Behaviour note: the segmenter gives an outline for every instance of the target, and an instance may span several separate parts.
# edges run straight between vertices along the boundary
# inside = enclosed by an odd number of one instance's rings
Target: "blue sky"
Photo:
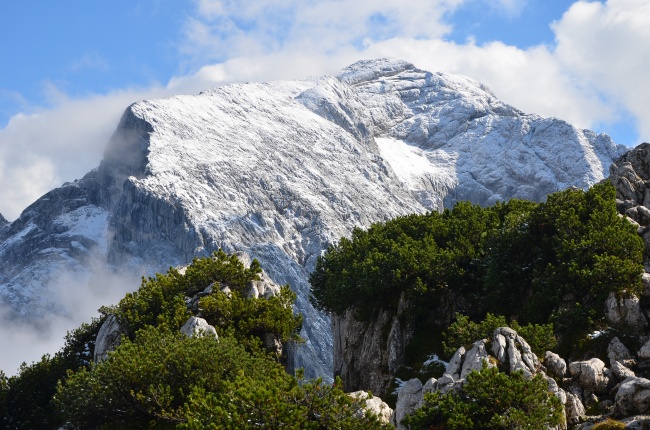
[[[0,189],[5,190],[0,213],[13,220],[23,208],[49,189],[79,177],[99,163],[104,145],[126,105],[139,99],[198,92],[209,87],[233,82],[299,78],[313,75],[330,74],[359,59],[386,56],[403,58],[424,69],[465,74],[488,85],[499,98],[526,112],[562,118],[578,126],[610,134],[616,142],[632,146],[650,138],[650,107],[644,89],[650,87],[650,47],[650,7],[645,0],[572,1],[568,0],[260,0],[116,0],[109,2],[62,0],[57,2],[27,1],[0,3],[0,126]]]

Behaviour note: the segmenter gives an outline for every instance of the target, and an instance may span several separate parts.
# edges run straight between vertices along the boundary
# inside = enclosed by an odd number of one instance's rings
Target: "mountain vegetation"
[[[361,402],[344,394],[339,380],[332,385],[318,380],[305,380],[300,370],[291,376],[282,365],[282,357],[263,348],[263,338],[270,333],[283,343],[300,342],[301,316],[293,314],[292,305],[296,295],[287,286],[281,287],[279,294],[268,298],[248,296],[244,290],[250,282],[257,280],[261,270],[256,260],[248,268],[235,256],[219,251],[209,258],[197,259],[182,273],[177,269],[143,280],[140,289],[127,295],[116,307],[102,309],[105,316],[70,333],[62,350],[53,356],[44,356],[40,362],[22,366],[17,376],[8,377],[0,373],[0,429],[53,429],[67,422],[72,428],[87,429],[183,428],[188,429],[220,428],[229,429],[264,428],[313,429],[324,428],[379,429],[384,427],[375,416],[364,414]],[[126,332],[117,348],[103,361],[93,363],[95,339],[106,314],[114,314]],[[204,291],[198,303],[203,317],[217,329],[218,339],[208,336],[187,337],[178,330],[192,314],[186,300]]]
[[[396,315],[401,298],[405,298],[407,305],[398,317],[412,320],[418,328],[431,331],[431,315],[439,315],[441,299],[451,297],[455,310],[468,318],[459,317],[449,333],[447,355],[460,344],[495,325],[488,322],[483,329],[469,324],[469,320],[481,321],[489,314],[503,316],[498,325],[510,319],[514,324],[523,326],[540,341],[539,347],[549,347],[554,341],[548,337],[550,324],[562,350],[570,352],[577,341],[604,324],[604,300],[613,292],[619,295],[641,293],[643,243],[632,225],[617,213],[613,185],[601,182],[587,191],[573,188],[549,195],[546,202],[540,204],[515,199],[489,207],[482,207],[463,202],[446,211],[400,217],[384,223],[375,224],[367,230],[356,229],[350,239],[343,238],[319,258],[310,279],[313,289],[313,302],[318,308],[340,315],[351,309],[358,320],[369,319],[381,309],[389,309]]]

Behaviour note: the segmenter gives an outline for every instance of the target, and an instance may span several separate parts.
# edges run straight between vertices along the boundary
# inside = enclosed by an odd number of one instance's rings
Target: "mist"
[[[78,327],[84,322],[89,323],[93,317],[99,317],[98,309],[102,306],[117,304],[126,293],[134,291],[139,287],[142,273],[138,271],[128,272],[114,272],[98,264],[83,273],[64,271],[57,274],[44,292],[46,299],[43,304],[29,305],[26,316],[18,316],[6,304],[0,305],[0,337],[2,344],[0,351],[0,368],[7,376],[16,375],[22,362],[29,364],[39,361],[44,354],[52,355],[62,348],[66,333]]]

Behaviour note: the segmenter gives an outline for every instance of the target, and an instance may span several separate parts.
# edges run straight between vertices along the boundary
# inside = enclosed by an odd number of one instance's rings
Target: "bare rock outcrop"
[[[594,393],[598,393],[605,392],[612,382],[612,372],[605,367],[605,363],[601,360],[597,358],[593,358],[586,361],[578,361],[570,363],[568,368],[570,373],[577,381],[582,389]]]
[[[616,394],[615,401],[616,412],[621,416],[627,417],[642,414],[647,414],[650,410],[650,380],[644,378],[630,377],[622,382]]]
[[[355,413],[355,416],[361,418],[367,411],[377,416],[382,423],[387,424],[392,422],[394,413],[393,409],[379,397],[370,395],[367,391],[360,390],[353,392],[347,394],[351,397],[363,401],[363,408]]]
[[[108,355],[108,352],[115,350],[119,346],[122,334],[126,334],[126,329],[122,326],[120,324],[115,315],[110,314],[103,323],[97,335],[94,353],[94,362],[97,363],[106,359]]]
[[[218,336],[215,327],[207,323],[205,319],[199,317],[191,316],[188,320],[180,329],[181,333],[182,333],[188,337],[204,336],[209,337],[213,337],[218,340]]]
[[[403,384],[399,391],[395,411],[395,424],[398,430],[404,429],[400,422],[407,416],[411,414],[420,406],[423,396],[422,392],[423,386],[422,382],[418,378],[413,378]]]
[[[625,326],[637,332],[642,332],[648,326],[648,322],[641,309],[639,298],[631,294],[627,294],[621,297],[617,297],[616,293],[611,292],[608,297],[605,303],[605,313],[608,321],[615,326]]]
[[[507,327],[500,327],[493,332],[492,349],[495,356],[500,363],[507,363],[511,372],[521,370],[528,376],[535,374],[541,366],[538,359],[527,342],[512,329]]]
[[[557,354],[550,351],[546,351],[544,358],[544,363],[549,373],[561,379],[565,376],[567,370],[567,366],[566,361]]]

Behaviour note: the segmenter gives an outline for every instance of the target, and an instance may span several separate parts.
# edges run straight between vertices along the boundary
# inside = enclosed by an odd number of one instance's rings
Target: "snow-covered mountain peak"
[[[486,87],[466,77],[425,71],[401,60],[380,59],[355,63],[336,76],[255,84],[237,84],[211,89],[194,96],[178,96],[138,102],[128,107],[106,149],[102,164],[83,178],[51,191],[25,210],[17,220],[0,228],[0,299],[20,315],[28,315],[35,307],[65,313],[65,305],[53,292],[52,284],[92,282],[97,272],[154,273],[216,250],[243,251],[258,259],[276,284],[288,283],[298,293],[296,307],[305,317],[303,334],[307,341],[295,354],[294,365],[306,368],[308,376],[330,375],[332,339],[328,318],[314,310],[309,301],[308,274],[323,249],[354,229],[401,215],[445,208],[462,199],[485,205],[514,197],[542,200],[548,193],[571,186],[586,187],[602,179],[611,161],[623,151],[606,136],[578,129],[562,121],[525,114],[497,99]]]

